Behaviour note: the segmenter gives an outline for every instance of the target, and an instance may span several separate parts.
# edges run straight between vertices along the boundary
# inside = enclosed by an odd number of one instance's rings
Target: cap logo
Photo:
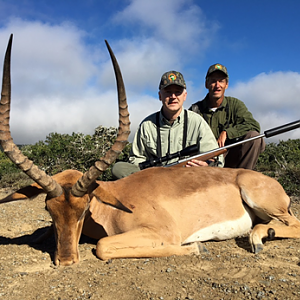
[[[215,67],[216,69],[221,70],[222,70],[223,67],[221,65],[217,64]]]
[[[174,73],[170,73],[172,74],[169,74],[168,79],[171,81],[175,81],[177,78],[175,74]]]

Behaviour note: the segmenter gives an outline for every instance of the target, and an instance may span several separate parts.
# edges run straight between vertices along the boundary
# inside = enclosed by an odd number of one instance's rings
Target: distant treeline
[[[50,176],[67,169],[75,169],[84,172],[90,168],[99,158],[103,156],[112,145],[116,137],[117,129],[112,127],[108,128],[100,126],[95,129],[94,135],[85,135],[81,133],[65,134],[52,133],[47,136],[45,141],[40,141],[33,145],[18,144],[26,156],[42,169],[46,171]],[[266,145],[266,149],[260,156],[256,168],[257,171],[262,172],[277,179],[283,186],[289,195],[300,195],[300,139],[281,141],[278,143],[270,143]],[[4,153],[0,152],[0,187],[9,186],[21,187],[22,182],[18,176],[28,179],[26,175],[20,175],[22,172],[14,165],[10,161]],[[132,144],[128,144],[117,160],[127,161]],[[105,180],[111,180],[111,167],[98,179]]]

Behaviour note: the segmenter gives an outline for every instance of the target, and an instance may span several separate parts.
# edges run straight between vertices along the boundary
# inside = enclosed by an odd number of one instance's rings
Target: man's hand
[[[225,146],[225,142],[227,138],[227,133],[226,131],[222,131],[217,141],[217,142],[219,146],[219,147],[223,147]]]
[[[186,167],[193,167],[204,166],[208,166],[208,163],[207,162],[194,159],[189,161],[188,161],[186,165]]]

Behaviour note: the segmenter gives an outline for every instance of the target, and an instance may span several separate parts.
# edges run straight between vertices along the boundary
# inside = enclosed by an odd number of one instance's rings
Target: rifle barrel
[[[298,120],[275,128],[264,131],[264,133],[257,136],[228,145],[208,151],[201,154],[199,154],[186,158],[179,160],[176,162],[169,164],[164,167],[167,167],[174,166],[188,161],[194,159],[202,160],[201,159],[201,157],[206,157],[210,154],[212,154],[212,158],[214,153],[221,153],[217,155],[214,156],[216,156],[220,155],[224,153],[229,149],[245,143],[254,140],[265,137],[267,138],[292,130],[296,129],[300,127],[300,120]]]
[[[300,120],[299,120],[292,122],[275,128],[265,131],[264,133],[267,138],[272,137],[272,136],[287,132],[288,131],[293,130],[300,127]]]

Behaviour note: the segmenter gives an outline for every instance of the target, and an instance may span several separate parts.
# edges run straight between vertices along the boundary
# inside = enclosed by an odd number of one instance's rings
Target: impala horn
[[[11,137],[9,121],[10,117],[11,88],[11,52],[13,35],[11,34],[8,44],[5,56],[3,70],[2,88],[0,106],[0,143],[2,147],[4,152],[10,159],[16,165],[32,179],[39,185],[40,185],[50,198],[56,197],[62,194],[63,191],[60,185],[50,176],[40,169],[30,160],[25,156],[22,153],[13,141],[12,137]]]
[[[95,180],[115,161],[122,151],[128,142],[128,138],[130,133],[130,125],[128,108],[126,96],[125,88],[121,72],[118,63],[112,50],[107,41],[105,40],[108,50],[110,54],[114,69],[117,85],[118,98],[119,116],[119,124],[118,133],[115,142],[110,149],[106,152],[105,156],[98,161],[80,178],[72,188],[72,195],[78,197],[82,197],[86,193],[88,189]]]

